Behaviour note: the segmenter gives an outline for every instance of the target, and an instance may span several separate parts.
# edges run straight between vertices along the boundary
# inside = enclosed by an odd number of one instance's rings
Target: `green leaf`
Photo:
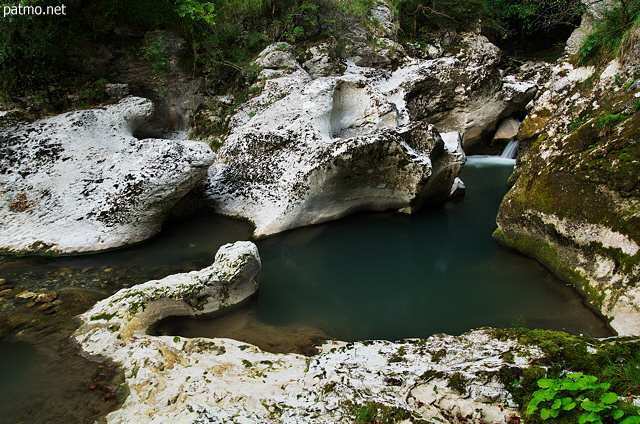
[[[624,414],[625,413],[621,410],[614,410],[612,415],[614,419],[619,420]]]
[[[629,416],[620,422],[619,424],[640,424],[640,416]]]
[[[545,420],[551,417],[551,414],[552,410],[544,408],[543,408],[540,413],[541,418],[544,420]]]
[[[549,379],[539,379],[537,383],[540,388],[548,388],[552,387],[553,383],[553,380]]]
[[[557,397],[554,401],[553,405],[550,407],[553,409],[560,409],[562,406],[562,401],[559,399]]]
[[[617,402],[618,401],[618,397],[616,393],[610,392],[608,392],[603,394],[600,398],[601,401],[606,404],[612,404]]]
[[[585,424],[587,421],[588,414],[585,413],[580,415],[578,421],[579,424]]]
[[[587,399],[581,403],[581,407],[587,411],[594,411],[596,412],[600,411],[605,408],[604,407],[592,401]]]
[[[528,414],[532,414],[538,409],[538,405],[541,401],[541,399],[537,398],[533,398],[529,403],[527,407],[526,413]]]
[[[594,412],[590,412],[587,416],[586,421],[589,422],[594,422],[601,421],[599,416],[598,414]]]

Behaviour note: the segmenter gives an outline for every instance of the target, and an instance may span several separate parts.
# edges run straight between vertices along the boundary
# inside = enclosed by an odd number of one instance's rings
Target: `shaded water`
[[[513,168],[514,160],[494,157],[471,157],[461,176],[467,185],[466,196],[411,216],[392,214],[362,214],[326,224],[295,230],[257,242],[263,263],[258,300],[251,311],[259,322],[274,326],[304,325],[319,329],[340,340],[385,339],[393,340],[410,337],[424,337],[441,332],[457,334],[482,326],[525,326],[533,328],[555,329],[598,336],[608,336],[612,333],[584,303],[575,291],[553,278],[535,262],[497,246],[491,237],[499,204],[507,190],[506,182]],[[184,336],[216,336],[216,319],[208,324],[189,318],[177,318],[163,322],[157,331]],[[289,330],[283,329],[282,337],[286,338]],[[237,314],[238,321],[245,319],[242,314]]]
[[[0,341],[0,423],[75,424],[93,423],[109,412],[116,408],[121,397],[114,379],[118,370],[111,366],[89,361],[79,355],[79,351],[70,343],[69,338],[75,326],[71,318],[87,309],[101,297],[95,293],[82,290],[62,290],[59,297],[63,303],[56,314],[47,315],[29,310],[25,307],[18,308],[11,316],[0,315],[0,325],[4,327],[18,325],[19,333]]]
[[[99,290],[109,295],[121,288],[164,277],[171,274],[195,270],[210,265],[218,248],[226,243],[248,239],[251,233],[251,227],[244,222],[214,215],[203,215],[168,224],[159,235],[143,243],[127,248],[91,255],[59,257],[29,257],[17,258],[0,256],[0,278],[4,278],[14,285],[34,290],[39,289],[54,290],[71,287]]]

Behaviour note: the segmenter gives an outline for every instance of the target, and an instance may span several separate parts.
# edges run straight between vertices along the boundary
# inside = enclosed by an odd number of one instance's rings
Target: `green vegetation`
[[[629,118],[629,116],[618,113],[619,114],[609,114],[598,117],[597,122],[598,127],[603,135],[609,135],[613,132],[613,128],[621,122]]]
[[[105,48],[112,51],[129,50],[130,59],[137,57],[148,62],[155,80],[164,76],[170,71],[167,59],[167,41],[155,33],[149,34],[151,30],[167,30],[187,40],[180,66],[191,71],[207,71],[211,91],[222,91],[234,82],[250,82],[258,74],[247,65],[255,54],[269,43],[276,41],[301,42],[325,38],[365,20],[373,0],[208,0],[139,0],[134,2],[98,0],[69,0],[65,15],[53,16],[6,16],[0,29],[0,97],[35,95],[41,97],[43,111],[53,111],[66,108],[66,94],[61,87],[88,88],[97,81],[108,81],[109,69],[105,65]],[[28,3],[34,6],[57,6],[59,2],[52,0],[33,0]],[[9,6],[25,3],[16,0],[4,3]],[[90,100],[102,100],[92,95]]]
[[[508,0],[396,0],[394,3],[399,13],[402,35],[407,38],[429,41],[434,32],[466,29],[482,23],[482,31],[495,43],[501,45],[528,41],[535,33],[537,44],[551,32],[557,32],[559,28],[562,34],[559,40],[564,41],[575,25],[579,23],[583,7],[579,0],[540,0],[536,1]]]
[[[54,16],[7,16],[0,27],[0,98],[34,96],[38,108],[44,112],[55,112],[69,108],[68,94],[77,93],[88,106],[106,100],[104,87],[114,76],[112,64],[126,51],[129,60],[140,60],[147,63],[153,80],[159,84],[170,76],[171,66],[180,66],[183,70],[207,76],[207,92],[212,93],[225,92],[234,87],[254,83],[258,71],[249,65],[254,55],[271,42],[313,43],[333,37],[340,41],[340,35],[360,23],[374,35],[378,28],[369,19],[369,10],[376,0],[140,0],[133,2],[122,0],[71,0],[66,3],[66,14]],[[533,2],[526,0],[389,0],[400,19],[401,38],[427,42],[444,30],[467,29],[482,22],[484,31],[496,42],[508,37],[568,25],[575,22],[581,11],[579,0],[541,0]],[[160,32],[153,30],[162,30],[187,40],[179,50],[180,62],[172,65],[168,60],[170,45]],[[30,5],[43,7],[60,5],[56,0],[29,0]],[[8,6],[23,4],[23,0],[12,0],[4,3]]]
[[[472,24],[482,17],[482,0],[465,0],[461,1],[451,0],[397,0],[395,5],[399,13],[401,28],[407,38],[429,38],[432,32],[438,30],[455,30],[463,28],[469,28]]]
[[[614,423],[623,416],[625,424],[637,423],[639,418],[639,409],[623,399],[628,395],[637,394],[640,389],[640,343],[633,339],[600,340],[571,335],[559,331],[518,329],[496,329],[494,335],[499,338],[517,338],[520,344],[538,346],[545,356],[531,364],[528,368],[522,369],[506,365],[498,373],[500,380],[511,393],[521,408],[521,412],[527,416],[526,422],[532,424],[547,422],[560,423],[578,423],[582,414],[587,413],[588,420],[583,422],[597,422],[597,417],[590,412],[596,413],[603,423]],[[617,396],[615,402],[611,402],[613,395]],[[582,405],[587,400],[591,402]],[[614,412],[618,418],[613,417]]]
[[[588,121],[588,117],[585,117],[581,118],[577,118],[571,121],[569,125],[568,130],[570,132],[572,132],[576,130]]]
[[[562,419],[570,416],[571,422],[602,424],[606,422],[618,421],[625,416],[625,409],[616,393],[607,391],[611,383],[599,383],[597,377],[577,373],[573,373],[560,378],[552,379],[542,378],[537,383],[540,389],[535,391],[531,400],[528,404],[526,412],[528,415],[537,414],[544,420],[562,415]],[[621,423],[625,424],[640,424],[640,415],[626,417]]]
[[[486,17],[490,20],[487,24],[487,31],[503,38],[524,35],[538,34],[562,27],[571,29],[578,23],[583,10],[583,6],[580,1],[572,0],[549,0],[527,1],[503,0],[485,0],[483,4]]]
[[[620,0],[616,7],[604,11],[603,16],[596,24],[595,31],[587,37],[577,54],[577,62],[580,64],[595,63],[602,61],[609,60],[621,53],[631,41],[631,31],[640,25],[640,0]]]
[[[404,346],[403,346],[398,349],[398,351],[389,357],[388,362],[391,363],[402,362],[404,359],[404,355],[406,354],[406,350]]]
[[[90,317],[90,319],[91,321],[102,320],[108,321],[116,315],[115,313],[110,313],[102,312],[104,313],[95,314]]]
[[[456,391],[461,395],[465,395],[467,389],[467,385],[468,381],[461,373],[455,371],[450,377],[448,383],[448,387]]]
[[[369,424],[373,423],[384,424],[393,424],[408,420],[413,423],[418,424],[427,424],[427,421],[420,418],[415,414],[410,411],[405,409],[383,404],[378,402],[366,402],[362,404],[350,403],[346,403],[347,414],[353,418],[353,424]]]

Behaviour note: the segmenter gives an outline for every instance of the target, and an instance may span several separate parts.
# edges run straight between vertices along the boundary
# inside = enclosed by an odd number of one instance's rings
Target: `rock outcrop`
[[[468,147],[496,129],[496,124],[502,119],[524,109],[527,104],[536,94],[537,88],[535,84],[528,81],[519,74],[503,76],[498,68],[501,52],[483,36],[475,34],[466,34],[461,36],[459,49],[448,56],[421,62],[413,68],[408,68],[409,73],[402,85],[404,89],[408,112],[411,120],[425,120],[431,123],[441,132],[457,131],[462,135],[464,147]]]
[[[167,211],[196,184],[202,181],[215,156],[208,146],[201,142],[136,138],[137,130],[144,126],[153,113],[153,106],[150,100],[131,97],[107,108],[78,111],[42,119],[33,123],[6,127],[0,130],[0,249],[6,252],[52,254],[99,251],[135,243],[150,237],[159,231]]]
[[[256,235],[268,235],[296,227],[334,219],[359,210],[383,210],[396,209],[409,212],[419,207],[424,201],[446,199],[465,159],[459,142],[445,143],[437,131],[424,121],[398,126],[398,108],[386,95],[375,80],[371,82],[363,74],[353,73],[338,77],[321,77],[314,80],[300,67],[293,67],[287,57],[286,48],[281,48],[261,55],[262,61],[281,63],[293,72],[267,80],[262,94],[244,105],[232,119],[232,131],[219,151],[215,165],[211,168],[207,196],[216,212],[246,218],[256,224]],[[270,76],[272,70],[266,69],[262,75]]]
[[[237,108],[228,125],[229,132],[210,171],[205,196],[215,212],[246,219],[254,223],[256,236],[269,235],[293,228],[334,219],[362,210],[395,210],[411,213],[426,202],[439,202],[452,193],[459,194],[464,186],[455,182],[465,160],[461,144],[468,146],[495,132],[496,124],[513,113],[523,110],[536,93],[536,84],[522,80],[529,74],[503,76],[499,68],[501,51],[480,34],[462,34],[439,52],[443,56],[433,59],[410,58],[396,40],[394,14],[384,3],[378,2],[371,13],[379,25],[371,30],[355,25],[343,36],[350,41],[341,52],[333,39],[308,48],[305,54],[297,55],[288,43],[274,43],[257,56],[256,65],[262,69],[252,89],[261,93]],[[461,137],[448,137],[449,142],[444,142],[440,133],[459,133]]]
[[[575,284],[600,311],[611,320],[611,326],[621,334],[640,334],[640,166],[640,85],[634,76],[634,62],[627,66],[616,60],[601,68],[577,67],[565,61],[556,64],[551,78],[532,111],[523,122],[518,135],[519,153],[514,179],[515,184],[500,206],[495,237],[498,241],[536,259],[565,280]]]
[[[123,290],[99,302],[88,312],[80,316],[81,324],[73,337],[85,355],[116,363],[122,370],[128,395],[122,407],[106,417],[109,423],[239,422],[248,423],[274,422],[287,423],[352,423],[361,408],[383,408],[407,419],[436,420],[453,423],[507,422],[517,411],[511,395],[504,387],[505,370],[523,369],[543,354],[537,347],[518,343],[515,339],[496,338],[492,329],[477,330],[458,337],[439,335],[422,340],[359,342],[355,343],[329,342],[323,346],[323,353],[311,358],[296,354],[273,354],[236,340],[151,336],[147,334],[149,326],[168,315],[188,315],[210,313],[243,301],[255,292],[260,264],[255,245],[249,242],[238,242],[220,248],[213,265],[200,271],[175,275]]]
[[[239,107],[230,121],[230,131],[210,172],[206,196],[214,210],[220,213],[247,219],[255,223],[255,235],[267,235],[293,228],[334,219],[359,210],[389,210],[414,211],[426,201],[441,201],[456,190],[452,188],[465,160],[459,141],[444,142],[435,127],[445,132],[460,132],[466,144],[476,141],[484,134],[493,131],[499,120],[524,107],[535,93],[535,85],[518,81],[514,77],[502,78],[498,70],[499,50],[482,36],[469,34],[463,37],[463,49],[451,56],[432,60],[406,59],[404,66],[396,70],[366,67],[352,55],[343,65],[343,75],[338,75],[331,42],[312,47],[304,63],[298,63],[291,46],[285,43],[274,44],[260,54],[255,62],[262,68],[256,88],[262,88],[261,94]]]

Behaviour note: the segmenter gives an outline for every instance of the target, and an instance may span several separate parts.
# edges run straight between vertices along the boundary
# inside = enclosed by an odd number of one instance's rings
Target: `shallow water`
[[[0,325],[18,325],[21,330],[16,335],[0,340],[0,423],[75,424],[93,423],[118,406],[121,396],[113,378],[119,371],[113,367],[89,361],[78,355],[79,351],[70,343],[69,338],[74,328],[71,318],[87,308],[101,297],[95,293],[79,290],[63,290],[59,297],[63,302],[55,315],[44,315],[40,312],[29,311],[23,306],[10,316],[0,316]]]
[[[251,227],[244,222],[214,215],[204,215],[169,223],[159,235],[145,242],[127,248],[91,255],[59,257],[0,257],[0,277],[17,286],[34,290],[39,289],[54,290],[71,287],[98,290],[108,294],[112,293],[123,287],[127,287],[154,279],[158,279],[174,273],[191,271],[210,265],[218,248],[226,243],[248,239],[251,233]]]

